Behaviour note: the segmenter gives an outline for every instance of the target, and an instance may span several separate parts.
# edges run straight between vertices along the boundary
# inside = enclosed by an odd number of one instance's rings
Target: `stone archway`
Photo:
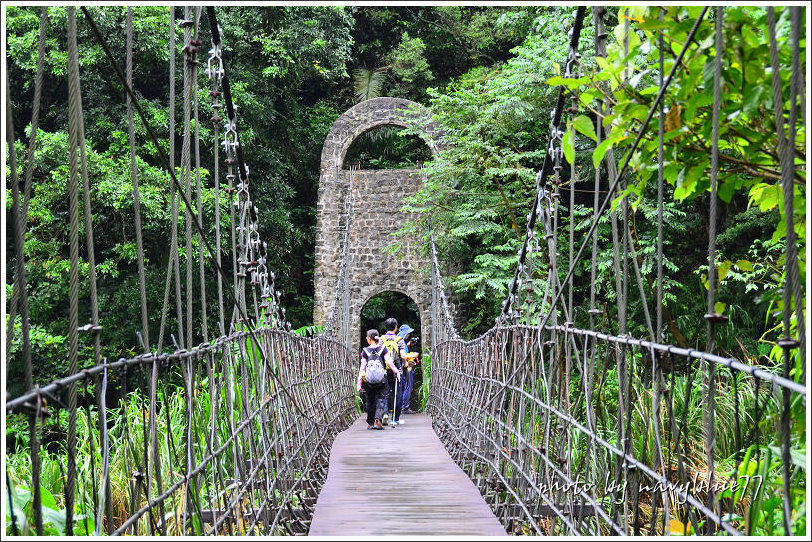
[[[417,239],[397,239],[404,249],[399,254],[389,254],[382,249],[396,240],[391,236],[411,214],[401,212],[402,198],[393,198],[391,194],[412,195],[419,190],[422,180],[418,169],[396,169],[392,170],[361,170],[356,172],[353,194],[354,211],[349,240],[350,318],[353,351],[357,352],[361,309],[370,298],[384,291],[398,291],[414,300],[418,307],[423,325],[423,344],[430,344],[430,313],[431,295],[430,262],[419,254]],[[345,155],[354,140],[367,131],[386,125],[418,128],[420,135],[435,155],[440,148],[440,132],[429,120],[429,113],[422,105],[404,99],[384,97],[367,100],[349,109],[335,121],[322,149],[317,214],[314,281],[314,325],[324,325],[329,316],[337,280],[343,239],[345,207],[349,186],[348,171],[342,169]]]

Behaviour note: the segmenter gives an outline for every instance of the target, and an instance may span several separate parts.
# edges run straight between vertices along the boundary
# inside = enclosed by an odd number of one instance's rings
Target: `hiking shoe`
[[[376,419],[374,426],[370,427],[378,430],[383,430],[384,428],[382,424],[380,419]]]
[[[405,424],[405,421],[401,420],[397,420],[395,423],[398,425],[402,425]]]
[[[369,425],[367,429],[370,430],[375,430],[376,428],[377,427],[373,424],[374,425]]]

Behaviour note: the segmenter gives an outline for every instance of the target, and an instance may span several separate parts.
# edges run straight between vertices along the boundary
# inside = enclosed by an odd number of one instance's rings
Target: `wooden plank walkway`
[[[378,536],[434,535],[475,535],[506,536],[506,532],[469,478],[454,462],[431,427],[431,420],[425,413],[403,416],[405,424],[393,429],[389,427],[382,431],[368,430],[364,416],[336,437],[330,456],[328,476],[316,503],[309,535]],[[408,461],[401,460],[407,455]]]

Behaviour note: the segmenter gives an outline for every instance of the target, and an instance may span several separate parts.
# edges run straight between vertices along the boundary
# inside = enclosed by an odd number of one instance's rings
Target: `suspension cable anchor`
[[[777,343],[777,345],[782,348],[789,349],[794,349],[799,347],[800,343],[798,340],[788,337],[780,339]]]
[[[710,313],[703,315],[705,319],[714,324],[721,323],[725,323],[729,321],[729,317],[725,315],[718,313]]]

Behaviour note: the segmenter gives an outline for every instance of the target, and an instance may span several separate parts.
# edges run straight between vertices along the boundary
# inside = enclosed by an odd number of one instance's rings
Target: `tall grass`
[[[137,509],[145,504],[143,497],[136,503],[132,502],[133,485],[132,476],[134,472],[141,473],[145,471],[144,443],[149,414],[148,402],[139,391],[133,391],[118,406],[107,410],[109,478],[114,526],[118,526],[129,517],[133,506]],[[81,409],[76,411],[76,489],[74,511],[76,515],[93,515],[104,490],[101,481],[104,460],[97,407],[93,406],[89,410]],[[185,425],[185,402],[182,389],[174,389],[168,394],[158,391],[157,441],[159,450],[156,467],[171,477],[163,482],[164,488],[180,475],[178,465],[184,465],[186,454],[185,441],[172,433]],[[63,438],[42,447],[40,454],[41,467],[40,486],[53,496],[54,504],[64,518],[65,495],[68,467],[68,452]],[[23,494],[31,491],[32,463],[29,449],[22,447],[7,455],[7,469],[11,485]],[[44,427],[45,431],[57,435],[65,435],[68,423],[68,412],[61,409],[53,421]],[[27,519],[21,534],[31,534],[34,518],[32,502],[23,499],[22,509]],[[164,508],[174,510],[178,506],[179,493],[170,497]],[[57,515],[50,514],[51,529],[60,530]],[[6,534],[11,534],[10,518],[8,513]],[[79,531],[84,531],[84,519],[76,524]],[[169,533],[174,532],[171,522],[167,522]],[[101,527],[104,532],[109,527],[106,522]],[[63,525],[61,531],[50,534],[64,534]],[[27,439],[20,439],[21,444],[27,444]],[[153,487],[154,496],[158,487]]]
[[[420,386],[418,389],[418,397],[421,411],[425,411],[427,402],[429,397],[431,370],[431,354],[427,352],[423,352],[421,361],[422,373],[422,381]]]

